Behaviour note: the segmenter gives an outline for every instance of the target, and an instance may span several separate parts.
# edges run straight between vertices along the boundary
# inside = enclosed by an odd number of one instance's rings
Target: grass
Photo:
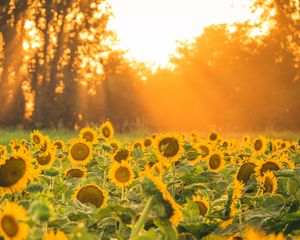
[[[11,139],[19,139],[23,138],[28,139],[30,138],[30,130],[18,129],[17,128],[13,129],[9,129],[5,128],[7,129],[0,129],[0,145],[7,145]],[[74,131],[63,129],[50,129],[41,131],[43,134],[47,135],[52,139],[57,139],[59,138],[65,141],[72,138],[73,137],[77,134],[76,131]]]
[[[257,136],[261,135],[265,136],[269,138],[286,140],[290,141],[300,139],[300,132],[286,131],[264,131],[262,132],[225,132],[220,134],[224,137],[233,138],[237,139],[245,135],[248,135],[253,138]],[[7,145],[11,139],[19,139],[23,138],[28,139],[30,138],[30,130],[27,130],[15,128],[0,128],[0,145]],[[61,139],[66,141],[76,136],[78,132],[74,130],[69,130],[62,128],[52,129],[41,130],[42,133],[49,136],[52,139]],[[117,138],[122,141],[125,140],[129,140],[142,138],[149,135],[149,131],[141,129],[135,130],[127,133],[117,134],[116,135]],[[209,134],[207,133],[200,133],[200,136],[205,137]]]
[[[27,130],[15,128],[0,128],[0,145],[6,145],[13,139],[19,139],[23,138],[28,139],[30,138],[30,130]],[[59,139],[66,141],[74,137],[78,134],[78,131],[73,130],[69,130],[61,128],[57,128],[59,129],[49,129],[41,130],[41,131],[44,135],[48,135],[52,140]],[[143,130],[136,130],[128,133],[118,134],[116,134],[116,136],[119,140],[123,141],[124,140],[128,140],[140,138],[147,136],[147,131]]]

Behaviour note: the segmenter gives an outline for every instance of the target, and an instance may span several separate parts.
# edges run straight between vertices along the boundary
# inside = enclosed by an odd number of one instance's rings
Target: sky
[[[122,49],[128,50],[126,57],[130,59],[151,64],[154,68],[159,66],[166,67],[170,56],[174,52],[179,41],[192,41],[194,37],[199,36],[204,27],[213,24],[241,22],[251,19],[252,16],[250,8],[253,3],[252,0],[193,0],[109,0],[114,13],[114,16],[110,23],[109,27],[117,32],[119,42],[118,46]]]

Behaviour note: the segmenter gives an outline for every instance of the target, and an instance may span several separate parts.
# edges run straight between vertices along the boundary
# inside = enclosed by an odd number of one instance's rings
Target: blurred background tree
[[[172,69],[160,69],[154,74],[142,64],[129,62],[124,56],[124,52],[113,47],[117,39],[115,33],[107,27],[113,12],[107,0],[27,0],[2,0],[0,6],[0,126],[21,126],[29,128],[45,128],[62,126],[70,128],[79,127],[89,124],[96,124],[109,118],[119,130],[126,130],[149,127],[157,130],[225,129],[230,130],[260,130],[264,129],[287,130],[299,130],[300,124],[300,64],[300,17],[299,6],[295,0],[257,0],[253,6],[253,12],[264,9],[259,20],[230,25],[214,25],[207,27],[193,43],[181,43],[171,60]]]
[[[174,70],[161,70],[154,76],[152,81],[147,82],[146,94],[149,101],[145,101],[149,110],[148,114],[154,124],[164,129],[170,126],[175,129],[191,129],[190,126],[198,126],[202,128],[234,130],[284,130],[288,129],[299,130],[300,94],[299,68],[300,52],[300,27],[299,8],[294,1],[273,0],[275,1],[257,1],[253,8],[253,13],[263,7],[264,11],[259,22],[246,22],[242,24],[209,26],[192,44],[183,43],[178,48],[177,53],[172,60]],[[161,106],[156,109],[152,104]]]

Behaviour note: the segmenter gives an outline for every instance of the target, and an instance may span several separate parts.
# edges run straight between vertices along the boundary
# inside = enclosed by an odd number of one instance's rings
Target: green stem
[[[3,194],[0,198],[0,204],[5,200],[6,194]]]
[[[175,198],[175,179],[176,175],[175,170],[175,162],[172,162],[172,183],[173,181],[172,190],[172,196],[174,200]]]
[[[47,221],[43,222],[42,223],[42,227],[44,235],[46,235],[48,231],[48,225]]]
[[[107,172],[108,170],[105,166],[104,171],[103,181],[103,185],[104,189],[108,188],[106,187],[107,183]]]
[[[138,237],[139,233],[142,229],[145,221],[152,206],[152,205],[154,198],[152,195],[148,200],[144,209],[138,221],[133,229],[131,233],[130,240],[133,240],[137,235]]]
[[[126,188],[124,185],[122,188],[122,194],[121,198],[122,204],[123,204],[126,198]]]
[[[65,203],[66,200],[65,193],[64,191],[62,194],[62,203]]]

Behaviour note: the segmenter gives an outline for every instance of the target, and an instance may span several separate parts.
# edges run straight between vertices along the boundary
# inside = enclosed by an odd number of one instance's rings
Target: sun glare
[[[192,0],[125,0],[121,1],[117,0],[110,0],[115,17],[111,20],[110,27],[116,31],[119,41],[119,47],[128,51],[126,55],[127,58],[141,62],[146,62],[153,65],[153,70],[159,66],[167,67],[170,55],[175,51],[177,45],[177,41],[192,41],[194,37],[198,36],[205,27],[212,24],[217,24],[226,23],[230,24],[253,19],[253,13],[251,13],[252,0],[243,1],[237,0],[212,0],[208,1]],[[256,31],[253,35],[260,34]]]

